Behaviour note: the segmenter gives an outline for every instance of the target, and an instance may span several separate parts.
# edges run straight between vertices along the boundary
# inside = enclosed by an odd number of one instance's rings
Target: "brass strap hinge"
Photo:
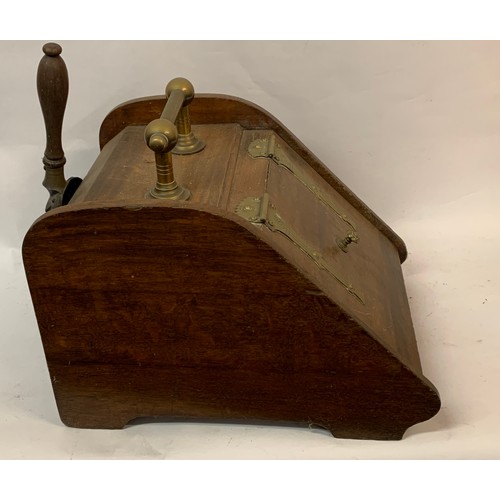
[[[340,247],[346,252],[347,246],[351,241],[357,243],[359,239],[354,226],[348,219],[346,215],[340,212],[335,206],[330,197],[310,180],[307,175],[291,161],[277,143],[275,134],[271,134],[269,138],[258,139],[251,142],[248,148],[249,155],[253,158],[268,158],[288,171],[300,182],[316,196],[322,203],[328,207],[345,223],[350,227],[349,234],[353,237],[349,240],[345,239],[338,242]]]
[[[319,252],[318,252],[285,221],[283,219],[277,211],[275,206],[270,201],[269,193],[264,193],[263,197],[249,197],[242,200],[236,209],[236,214],[251,223],[263,225],[272,231],[281,233],[285,236],[303,251],[307,255],[322,269],[327,272],[351,294],[355,296],[364,305],[364,301],[352,285],[339,277]]]

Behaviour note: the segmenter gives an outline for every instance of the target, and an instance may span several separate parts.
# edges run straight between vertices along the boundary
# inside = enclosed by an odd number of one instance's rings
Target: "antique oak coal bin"
[[[290,422],[325,427],[336,437],[370,439],[400,439],[408,427],[434,416],[441,406],[437,391],[423,375],[401,269],[406,253],[404,242],[361,201],[276,119],[253,103],[222,95],[196,95],[190,82],[179,77],[168,83],[165,96],[142,98],[119,105],[104,119],[99,133],[101,153],[83,181],[77,178],[65,179],[61,130],[68,89],[67,71],[58,44],[46,44],[38,72],[38,89],[47,131],[44,184],[50,192],[47,210],[30,228],[23,243],[24,263],[60,417],[68,427],[120,429],[138,417],[235,421]]]

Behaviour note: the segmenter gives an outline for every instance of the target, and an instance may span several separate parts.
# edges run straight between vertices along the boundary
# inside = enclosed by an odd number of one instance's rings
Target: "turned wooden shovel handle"
[[[46,207],[47,211],[67,203],[81,182],[81,179],[73,178],[65,181],[64,168],[66,161],[62,144],[62,127],[69,89],[69,81],[67,67],[61,55],[62,50],[61,46],[55,43],[48,43],[43,46],[44,55],[39,63],[37,75],[37,90],[44,119],[46,134],[46,147],[44,152],[43,163],[45,171],[45,176],[42,183],[47,189],[50,195]]]

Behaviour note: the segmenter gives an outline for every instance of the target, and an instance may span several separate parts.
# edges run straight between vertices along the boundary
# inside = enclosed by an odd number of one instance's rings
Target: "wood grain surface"
[[[135,419],[145,417],[183,419],[291,422],[325,427],[338,437],[365,439],[401,439],[407,427],[432,417],[440,408],[439,394],[422,373],[400,262],[406,256],[404,243],[279,123],[262,109],[238,99],[218,96],[200,96],[192,103],[193,132],[207,144],[200,154],[173,157],[175,179],[192,192],[189,201],[153,200],[148,193],[156,181],[154,154],[144,143],[144,124],[160,114],[164,98],[138,100],[118,107],[105,119],[101,128],[102,151],[70,203],[41,216],[28,231],[23,246],[23,258],[60,417],[69,426],[88,428],[121,428]],[[266,193],[272,206],[292,232],[279,231],[263,223],[251,223],[238,214],[238,206],[246,197],[259,198]],[[281,163],[268,157],[252,158],[248,151],[253,140],[273,138],[280,149]],[[353,227],[360,239],[343,253],[337,242]]]
[[[191,119],[193,124],[213,124],[236,123],[245,129],[257,129],[272,130],[279,136],[314,170],[320,175],[342,196],[389,239],[398,250],[401,263],[407,258],[407,249],[402,239],[361,200],[297,138],[281,123],[267,111],[253,103],[240,98],[218,94],[197,94],[190,106]],[[101,148],[127,126],[134,125],[146,125],[152,120],[160,116],[167,99],[163,96],[150,96],[126,102],[118,106],[107,115],[100,127],[99,140]]]
[[[399,439],[408,426],[431,417],[439,409],[439,399],[431,386],[395,357],[273,249],[223,211],[192,206],[164,207],[161,202],[149,201],[140,210],[92,203],[58,209],[43,217],[31,228],[24,243],[24,261],[61,419],[68,425],[79,427],[120,428],[136,417],[153,416],[278,420],[321,425],[340,438]]]

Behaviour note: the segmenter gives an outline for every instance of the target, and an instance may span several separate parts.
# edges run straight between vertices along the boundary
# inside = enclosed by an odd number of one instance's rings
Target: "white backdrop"
[[[47,196],[41,184],[44,129],[36,93],[35,76],[43,42],[15,42],[0,42],[0,160],[1,164],[0,201],[0,313],[3,327],[0,336],[0,458],[500,458],[500,338],[496,328],[500,298],[500,223],[500,42],[61,42],[70,77],[70,91],[63,132],[67,176],[84,176],[98,154],[97,134],[102,119],[116,105],[128,99],[162,93],[166,83],[175,76],[189,77],[198,92],[226,93],[253,101],[272,113],[405,240],[410,254],[403,267],[424,373],[440,391],[443,407],[435,418],[410,428],[402,442],[337,440],[324,431],[290,427],[196,424],[144,424],[117,431],[67,429],[58,418],[20,256],[21,240],[32,222],[43,212]]]

